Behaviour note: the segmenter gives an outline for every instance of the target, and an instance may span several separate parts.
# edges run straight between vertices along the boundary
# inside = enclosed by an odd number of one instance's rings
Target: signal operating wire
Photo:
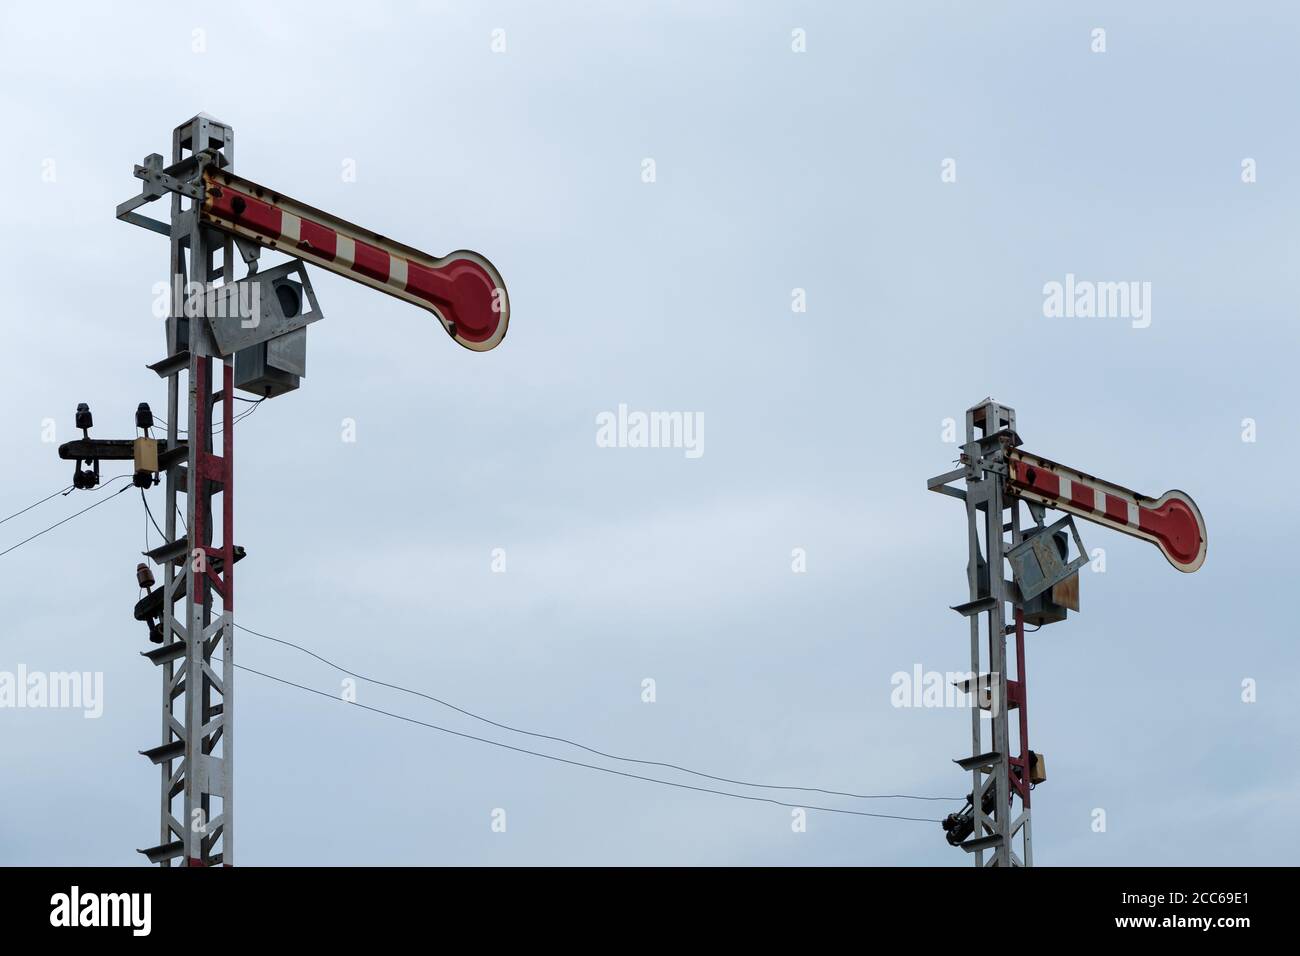
[[[51,500],[55,497],[64,496],[74,490],[75,486],[69,485],[50,495],[0,520],[0,525],[14,518],[26,513],[39,505]],[[128,476],[126,475],[120,475],[112,477],[95,488],[90,490],[98,491],[115,481]]]
[[[93,488],[87,490],[92,493],[101,491],[106,487],[114,482],[132,476],[129,472],[112,477]],[[65,495],[71,492],[72,489],[64,492]]]
[[[0,558],[8,554],[29,542],[97,507],[127,491],[133,486],[128,485],[120,489],[113,495],[102,498],[86,508],[71,515],[3,551],[0,551]]]
[[[166,541],[166,535],[155,520],[153,516],[145,494],[145,490],[141,488],[141,496],[142,502],[149,521],[161,537]],[[147,524],[146,526],[146,538],[147,536]]]
[[[0,519],[0,525],[31,510],[39,505],[51,500],[55,497],[65,494],[74,487],[70,485],[46,497],[3,519]]]
[[[502,723],[473,712],[430,694],[365,676],[350,670],[298,644],[256,631],[236,623],[238,629],[254,636],[293,648],[340,672],[360,680],[423,698],[500,729],[540,739],[566,744],[603,758],[619,761],[674,770],[719,782],[762,789],[798,791],[861,799],[908,799],[926,801],[955,802],[963,798],[940,796],[921,796],[910,794],[862,794],[812,787],[771,785],[724,777],[695,770],[672,763],[628,757],[601,751],[568,738],[536,732]]]
[[[356,702],[349,702],[329,693],[242,665],[236,664],[236,668],[297,689],[385,716],[458,737],[520,753],[600,772],[654,784],[755,802],[761,802],[794,809],[812,810],[856,816],[930,823],[941,823],[938,819],[917,817],[789,803],[767,797],[739,794],[728,791],[659,779],[556,756],[469,734]]]
[[[564,737],[534,732],[493,720],[426,693],[358,674],[298,644],[271,636],[237,624],[241,630],[254,636],[298,650],[340,672],[361,680],[432,701],[464,715],[506,731],[569,745],[607,759],[665,768],[716,781],[761,789],[798,791],[862,799],[908,799],[951,802],[959,798],[893,794],[860,794],[821,788],[762,784],[714,775],[666,762],[646,760],[607,753]],[[458,737],[565,764],[664,786],[799,809],[807,809],[858,816],[932,823],[941,821],[925,818],[795,804],[773,799],[664,780],[587,763],[536,751],[473,735],[359,703],[353,702],[354,706],[385,716]],[[127,486],[0,552],[2,557],[129,490]],[[241,665],[235,665],[240,669],[303,691],[336,700],[334,695]],[[4,519],[10,520],[55,497],[68,494],[71,488],[65,488]],[[141,497],[148,520],[165,537],[153,516],[143,489]],[[99,490],[128,475],[117,475],[99,486]],[[241,418],[257,409],[258,401]],[[146,551],[149,527],[146,523]]]

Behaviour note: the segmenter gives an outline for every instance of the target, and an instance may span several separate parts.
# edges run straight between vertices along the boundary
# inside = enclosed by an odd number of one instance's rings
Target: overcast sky
[[[130,170],[200,110],[234,126],[238,173],[431,253],[475,248],[502,270],[514,310],[507,339],[485,355],[457,348],[426,312],[314,268],[324,321],[311,327],[304,387],[267,403],[238,428],[239,623],[512,725],[735,779],[857,792],[954,796],[953,804],[762,791],[616,762],[492,728],[422,699],[362,683],[360,702],[467,733],[647,775],[795,803],[938,819],[967,793],[968,712],[891,706],[892,674],[968,668],[967,627],[947,606],[966,600],[964,517],[959,503],[924,491],[957,455],[942,426],[988,394],[1015,408],[1026,448],[1152,495],[1179,487],[1201,504],[1211,544],[1202,570],[1181,575],[1150,545],[1084,522],[1084,543],[1105,549],[1105,571],[1082,573],[1082,613],[1028,638],[1031,739],[1050,775],[1034,794],[1035,862],[1042,864],[1284,864],[1300,849],[1294,589],[1297,294],[1300,139],[1294,122],[1300,14],[1284,5],[1095,4],[1087,14],[1026,4],[459,3],[171,4],[139,12],[60,3],[8,5],[0,15],[0,277],[6,290],[0,363],[0,518],[69,483],[43,422],[69,441],[77,402],[92,404],[98,437],[127,437],[140,400],[165,414],[165,385],[144,367],[166,352],[152,287],[166,277],[166,240],[113,219],[115,205],[139,192]],[[970,864],[934,824],[811,811],[800,834],[787,807],[657,786],[459,739],[244,674],[238,680],[238,862],[250,864]],[[0,670],[102,672],[104,711],[0,709],[0,864],[138,864],[157,839],[157,770],[135,752],[159,744],[159,672],[137,654],[151,646],[131,614],[146,519],[132,492],[0,558]],[[598,447],[596,417],[620,407],[702,415],[704,451]],[[1077,279],[1150,283],[1149,320],[1044,317],[1044,286]],[[241,634],[239,662],[337,695],[342,676],[299,652]],[[80,491],[0,525],[0,551],[92,502]]]

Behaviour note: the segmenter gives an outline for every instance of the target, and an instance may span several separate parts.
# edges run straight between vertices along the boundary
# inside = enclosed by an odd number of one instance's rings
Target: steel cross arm
[[[965,491],[957,488],[950,487],[950,483],[966,477],[968,473],[967,467],[962,467],[927,480],[927,490],[965,500],[967,496]]]
[[[203,185],[197,176],[207,163],[215,161],[212,154],[204,153],[188,157],[180,162],[163,169],[161,156],[155,153],[147,156],[142,164],[133,167],[133,175],[143,183],[141,194],[118,205],[115,214],[117,219],[134,224],[166,236],[171,236],[171,225],[134,212],[134,210],[161,197],[168,192],[174,192],[200,202],[203,197]]]
[[[203,170],[204,198],[200,213],[202,223],[303,260],[430,311],[459,344],[474,351],[488,351],[501,342],[508,328],[509,302],[503,279],[489,260],[474,251],[460,250],[438,258],[397,242],[225,171],[208,166]]]
[[[135,441],[130,439],[100,439],[86,438],[63,443],[58,450],[59,458],[63,460],[71,460],[86,461],[93,460],[132,461],[135,454]],[[155,438],[159,456],[167,449],[165,440]]]
[[[1207,545],[1205,522],[1195,502],[1183,491],[1169,490],[1156,499],[1030,453],[1017,449],[1008,453],[1009,472],[1006,485],[1010,494],[1060,510],[1155,544],[1174,567],[1188,573],[1198,570],[1205,560]]]

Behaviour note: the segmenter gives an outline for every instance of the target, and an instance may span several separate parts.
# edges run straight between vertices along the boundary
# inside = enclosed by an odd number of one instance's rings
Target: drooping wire
[[[378,714],[465,739],[540,758],[604,773],[659,785],[754,802],[761,802],[789,808],[819,811],[856,816],[929,823],[941,823],[938,819],[917,817],[789,803],[771,798],[749,795],[660,779],[556,756],[473,735],[353,701],[348,701],[329,693],[242,665],[236,664],[237,669],[319,696]]]
[[[109,485],[119,480],[126,478],[131,477],[131,473],[124,473],[110,478],[91,489],[85,489],[91,493],[95,493],[101,491]],[[65,496],[70,493],[75,489],[70,489],[64,492]]]
[[[141,497],[147,517],[148,521],[152,523],[154,528],[163,540],[166,541],[166,535],[155,520],[153,516],[145,494],[145,490],[141,487]],[[147,537],[147,524],[146,526],[146,539]]]
[[[14,545],[4,551],[0,551],[0,558],[24,545],[99,506],[127,491],[132,487],[128,485],[120,489],[113,495],[100,499],[86,508],[71,515]]]
[[[59,496],[65,496],[72,491],[75,490],[75,486],[69,485],[50,495],[0,520],[0,525],[31,510],[38,506]],[[128,476],[126,475],[119,475],[111,478],[104,482],[96,488],[91,490],[100,490],[115,481]]]
[[[231,424],[238,424],[253,414],[265,399],[263,398],[252,402],[251,406],[246,410],[235,415]],[[223,429],[223,425],[217,425],[212,432],[213,435],[220,434]]]
[[[323,657],[303,646],[256,631],[236,623],[238,629],[254,636],[295,649],[342,673],[362,681],[402,692],[431,701],[474,719],[506,731],[572,746],[602,758],[648,766],[661,767],[724,783],[756,788],[807,792],[858,799],[909,799],[925,801],[956,802],[964,798],[940,796],[921,796],[910,794],[861,794],[814,787],[773,785],[729,778],[695,770],[673,763],[634,758],[605,752],[568,738],[528,730],[503,723],[468,710],[450,702],[426,693],[359,674]]]
[[[149,505],[149,499],[144,496],[144,488],[140,489],[140,501],[144,502],[144,514],[147,514],[153,524],[153,528],[165,542],[166,534],[153,517],[153,511]]]
[[[234,424],[240,422],[251,415],[261,403],[265,401],[265,397],[256,400],[237,396],[232,396],[234,400],[249,403],[251,407],[236,414],[233,419]],[[211,431],[212,435],[220,434],[223,429],[222,424],[214,423]],[[155,420],[164,428],[168,428],[166,419],[155,415]],[[178,437],[185,437],[188,433],[186,429],[178,429]]]
[[[31,510],[39,505],[51,500],[55,497],[65,494],[74,487],[70,485],[63,488],[47,497],[42,499],[3,519],[0,519],[0,525]]]

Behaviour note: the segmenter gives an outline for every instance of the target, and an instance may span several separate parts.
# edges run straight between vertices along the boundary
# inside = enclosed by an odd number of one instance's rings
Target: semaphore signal
[[[133,440],[92,439],[93,416],[85,402],[77,410],[81,439],[61,445],[60,457],[74,462],[74,488],[98,487],[102,460],[131,461],[134,484],[142,489],[166,481],[165,542],[145,555],[162,570],[160,584],[147,563],[137,566],[137,581],[144,594],[134,610],[156,648],[141,653],[161,672],[160,744],[140,752],[160,768],[158,842],[140,852],[157,865],[233,865],[235,857],[235,567],[246,555],[234,540],[234,392],[241,389],[263,400],[297,389],[306,373],[306,327],[324,317],[305,267],[308,262],[430,311],[456,342],[473,351],[487,351],[501,343],[509,324],[509,299],[499,272],[485,257],[465,249],[440,257],[403,245],[237,176],[233,170],[233,129],[201,113],[173,130],[171,164],[152,153],[133,169],[142,191],[117,207],[117,218],[169,238],[170,297],[165,324],[167,355],[148,367],[169,383],[165,438],[154,437],[154,416],[146,403],[139,406]],[[135,210],[165,196],[171,201],[168,220],[152,219]],[[261,270],[262,252],[286,253],[289,260]],[[177,533],[178,497],[185,497],[184,528]]]
[[[1032,866],[1031,790],[1047,779],[1044,757],[1029,747],[1025,624],[1042,626],[1064,620],[1070,610],[1080,610],[1078,570],[1089,560],[1073,518],[1078,517],[1155,544],[1175,568],[1190,573],[1202,566],[1208,548],[1204,521],[1194,501],[1181,491],[1169,491],[1155,499],[1021,450],[1014,410],[988,398],[966,412],[966,441],[961,450],[959,468],[928,480],[928,489],[963,500],[967,515],[969,601],[952,608],[970,621],[971,676],[955,685],[978,702],[971,710],[971,756],[954,761],[973,776],[965,807],[942,821],[948,842],[972,854],[977,866]],[[1065,517],[1046,524],[1048,508],[1065,512]],[[1014,636],[1013,659],[1008,658],[1007,636]],[[1016,711],[1014,744],[1009,711]]]

